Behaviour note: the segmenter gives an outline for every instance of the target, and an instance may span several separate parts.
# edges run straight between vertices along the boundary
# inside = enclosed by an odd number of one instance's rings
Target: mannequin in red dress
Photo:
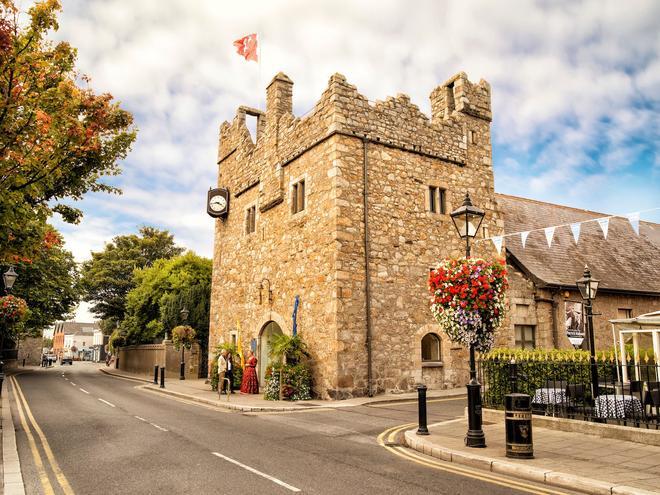
[[[254,357],[254,353],[250,350],[248,353],[248,358],[245,364],[240,391],[241,393],[248,394],[259,394],[259,389],[258,378],[256,372],[257,359]]]

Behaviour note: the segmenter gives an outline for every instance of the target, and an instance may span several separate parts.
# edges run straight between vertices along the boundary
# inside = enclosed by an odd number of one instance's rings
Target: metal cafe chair
[[[567,412],[570,417],[574,417],[577,412],[585,416],[592,416],[592,409],[586,395],[586,386],[583,384],[573,384],[569,383],[566,388],[567,406]]]

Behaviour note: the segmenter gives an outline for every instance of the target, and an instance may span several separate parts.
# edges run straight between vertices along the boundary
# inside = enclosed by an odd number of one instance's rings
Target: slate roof
[[[600,280],[600,288],[628,292],[660,294],[660,224],[640,221],[640,236],[635,234],[627,218],[614,217],[610,219],[608,235],[606,240],[598,223],[593,221],[582,224],[579,241],[576,246],[569,226],[558,227],[555,231],[552,245],[549,249],[543,230],[530,233],[524,249],[519,236],[505,237],[505,245],[508,256],[540,286],[575,287],[575,281],[582,276],[585,264],[589,265],[593,277]],[[504,218],[505,234],[605,217],[610,214],[584,210],[502,194],[495,194]]]
[[[70,321],[62,322],[56,323],[55,328],[55,333],[63,333],[66,335],[74,334],[87,335],[93,335],[95,330],[100,330],[98,323],[86,323]]]

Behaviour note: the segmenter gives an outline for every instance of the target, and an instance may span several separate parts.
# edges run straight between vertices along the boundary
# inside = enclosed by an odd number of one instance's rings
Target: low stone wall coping
[[[586,421],[546,416],[532,415],[532,424],[534,426],[568,432],[572,432],[595,435],[604,438],[610,438],[649,445],[660,446],[660,430],[654,430],[643,428],[597,423]],[[483,409],[483,421],[488,422],[504,422],[504,410],[487,409]]]

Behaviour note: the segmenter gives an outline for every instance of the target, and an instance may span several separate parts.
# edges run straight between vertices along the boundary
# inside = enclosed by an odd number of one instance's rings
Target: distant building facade
[[[86,323],[67,321],[56,323],[54,327],[53,340],[53,351],[59,359],[64,352],[68,351],[75,347],[76,351],[76,357],[82,356],[86,353],[92,354],[91,349],[94,343],[94,338],[95,332],[100,332],[100,328],[98,323]]]

